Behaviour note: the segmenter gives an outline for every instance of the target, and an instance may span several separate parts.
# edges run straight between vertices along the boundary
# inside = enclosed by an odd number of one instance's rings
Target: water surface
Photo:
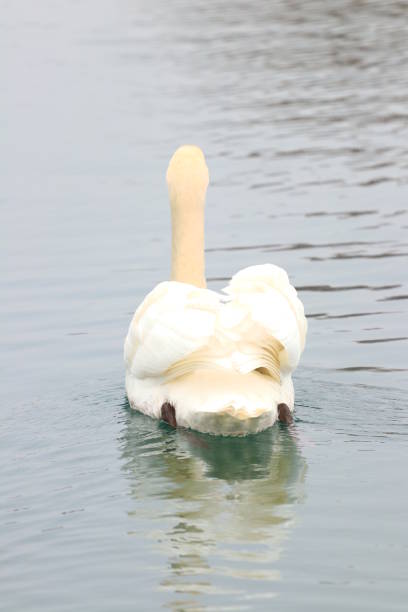
[[[2,1],[0,23],[1,223],[1,396],[0,607],[13,611],[174,609],[179,610],[405,610],[407,597],[407,341],[408,45],[407,40],[408,2],[341,1],[196,3],[93,0],[84,3],[43,1],[32,5]],[[243,440],[220,439],[168,428],[130,411],[124,398],[122,344],[131,315],[149,289],[169,274],[170,227],[164,174],[171,152],[184,142],[198,143],[206,151],[211,177],[207,211],[207,274],[211,288],[220,289],[240,267],[270,261],[286,268],[304,303],[309,321],[307,349],[296,377],[296,420],[292,428],[279,427]]]

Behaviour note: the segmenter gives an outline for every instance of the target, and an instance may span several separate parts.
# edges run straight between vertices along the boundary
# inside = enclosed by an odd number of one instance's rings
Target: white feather
[[[169,402],[176,406],[177,424],[212,433],[242,434],[259,430],[271,425],[277,419],[277,405],[284,401],[293,411],[294,397],[290,374],[297,365],[304,346],[307,326],[302,305],[284,270],[272,265],[248,267],[234,276],[225,291],[229,297],[226,301],[217,293],[180,282],[165,282],[158,285],[145,299],[135,313],[125,342],[126,384],[130,405],[156,418],[160,418],[162,403]]]
[[[204,226],[204,207],[209,175],[203,152],[197,147],[189,145],[179,148],[171,158],[167,172],[172,222],[172,250],[171,281],[159,284],[145,299],[135,313],[125,342],[126,388],[130,405],[155,418],[161,418],[162,405],[168,401],[175,409],[177,424],[207,432],[239,435],[260,430],[273,424],[277,417],[279,403],[285,403],[293,411],[294,397],[291,373],[297,365],[304,346],[307,326],[302,305],[284,270],[274,265],[253,266],[236,273],[225,290],[226,297],[205,289]]]
[[[183,283],[175,282],[165,282],[158,285],[145,299],[137,310],[131,323],[125,343],[125,360],[128,372],[138,378],[162,375],[168,368],[187,355],[206,345],[214,333],[215,322],[219,303],[219,296],[214,292]]]

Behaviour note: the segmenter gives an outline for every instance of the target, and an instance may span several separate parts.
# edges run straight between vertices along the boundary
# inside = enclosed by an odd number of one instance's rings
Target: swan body
[[[172,211],[173,242],[172,251],[172,280],[160,283],[147,296],[135,312],[125,341],[126,389],[130,406],[158,420],[163,417],[162,406],[170,404],[174,409],[178,425],[208,433],[228,435],[243,435],[260,431],[272,425],[278,419],[278,406],[284,404],[293,412],[294,393],[291,375],[298,363],[305,344],[307,326],[303,306],[283,269],[271,264],[251,266],[236,273],[221,294],[206,288],[204,270],[203,213],[208,174],[203,154],[197,147],[181,147],[172,158],[167,175]]]

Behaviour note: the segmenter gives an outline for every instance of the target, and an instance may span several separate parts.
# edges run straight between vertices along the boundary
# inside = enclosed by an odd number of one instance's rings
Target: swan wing
[[[235,355],[236,362],[243,371],[265,368],[275,379],[280,373],[287,374],[296,368],[305,344],[307,325],[303,306],[294,287],[290,284],[287,274],[282,268],[271,264],[248,267],[235,274],[224,291],[230,296],[230,302],[225,304],[220,314],[220,326],[237,344],[238,349]]]
[[[171,281],[160,283],[150,292],[136,311],[132,321],[125,341],[124,354],[127,371],[138,378],[162,376],[172,365],[205,346],[213,335],[220,297],[217,293],[205,289],[201,289],[185,283]]]

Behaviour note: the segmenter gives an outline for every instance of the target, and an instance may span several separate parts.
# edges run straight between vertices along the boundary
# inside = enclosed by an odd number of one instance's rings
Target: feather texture
[[[188,284],[174,281],[161,283],[145,298],[133,317],[125,343],[126,385],[131,406],[159,419],[162,402],[170,402],[175,406],[178,424],[213,433],[242,434],[262,429],[272,424],[277,419],[277,405],[283,401],[293,410],[293,387],[290,375],[297,365],[304,347],[307,328],[303,307],[284,270],[271,264],[246,268],[234,275],[224,292],[226,296]]]

